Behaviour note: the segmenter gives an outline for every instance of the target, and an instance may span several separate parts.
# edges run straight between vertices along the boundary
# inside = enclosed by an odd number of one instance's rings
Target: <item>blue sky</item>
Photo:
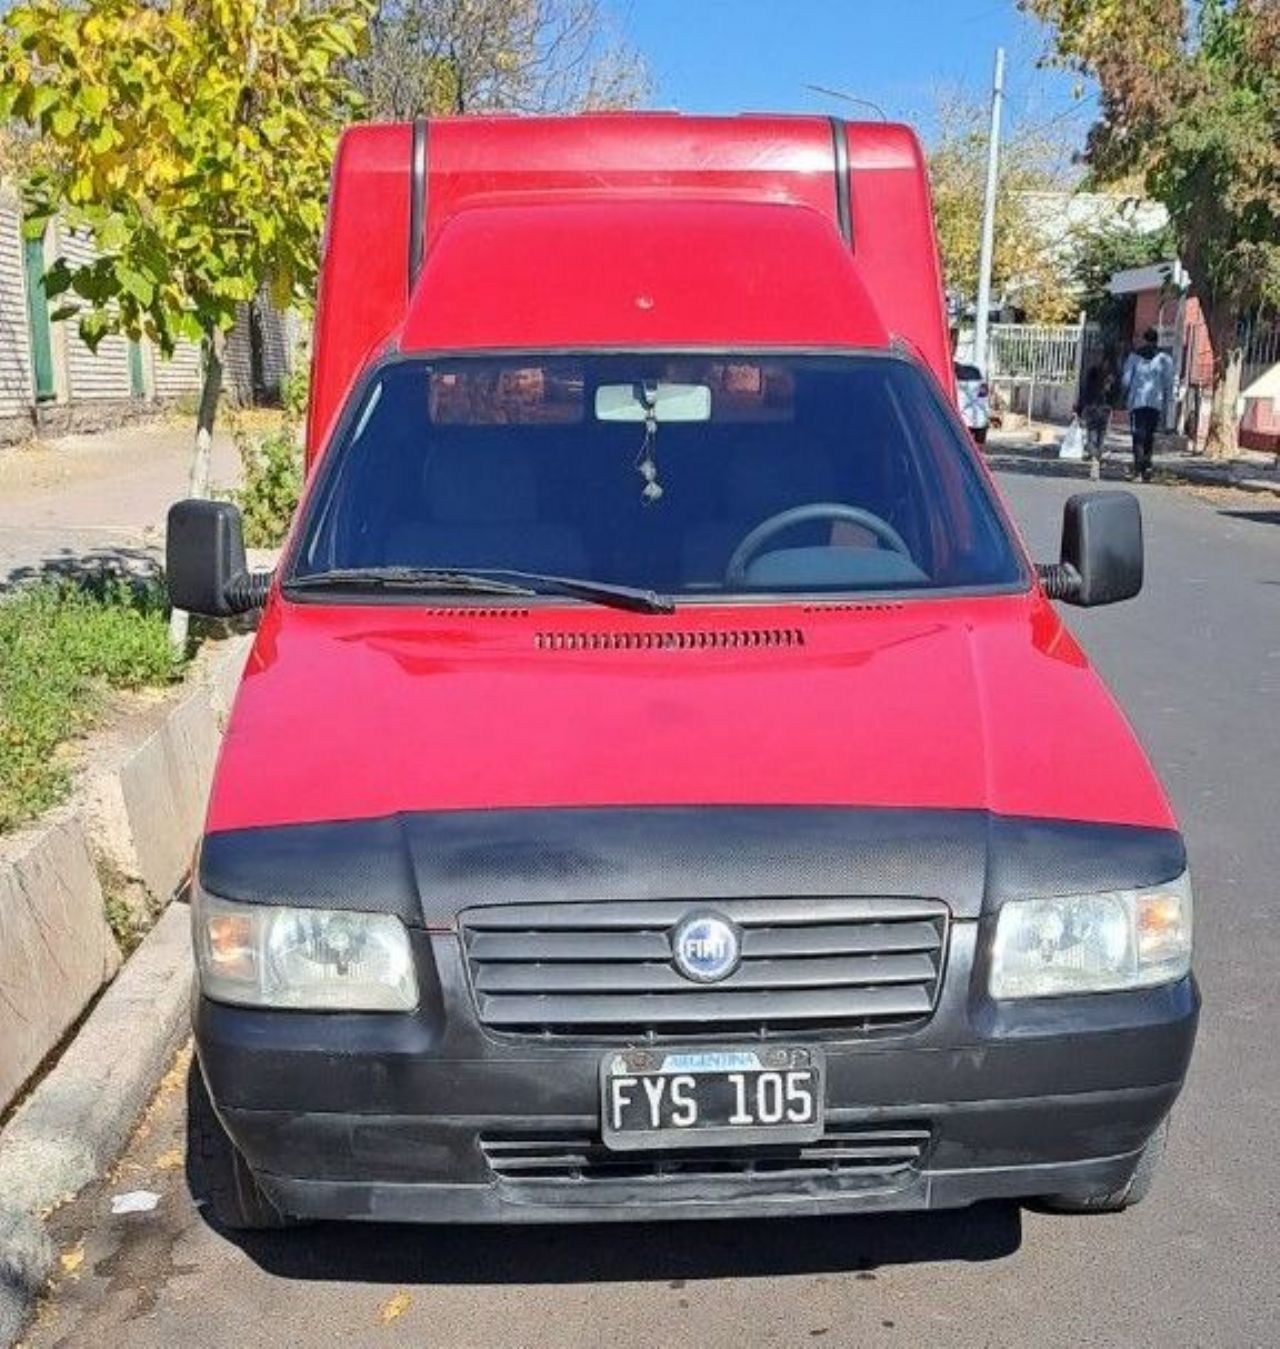
[[[1012,120],[1038,126],[1050,123],[1069,141],[1081,141],[1090,119],[1090,104],[1072,99],[1073,78],[1063,72],[1036,69],[1036,59],[1044,47],[1044,29],[1018,11],[1013,0],[614,0],[614,7],[631,41],[647,54],[654,79],[653,105],[688,112],[730,112],[767,110],[841,112],[852,117],[875,114],[806,91],[805,84],[827,85],[879,104],[891,118],[913,121],[927,138],[939,89],[962,89],[979,101],[988,97],[995,46],[1007,47],[1007,112]]]

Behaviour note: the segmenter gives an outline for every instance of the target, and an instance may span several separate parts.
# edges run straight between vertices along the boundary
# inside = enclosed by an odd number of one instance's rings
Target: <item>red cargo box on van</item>
[[[355,127],[344,135],[336,161],[316,321],[308,457],[319,455],[343,400],[366,362],[403,341],[454,349],[540,346],[549,338],[635,342],[636,301],[644,302],[645,338],[704,344],[758,340],[798,346],[866,340],[868,325],[914,347],[945,389],[953,388],[950,350],[925,165],[919,142],[908,127],[795,117],[700,118],[655,114],[551,118],[451,118],[413,124]],[[759,206],[805,207],[780,214],[772,236],[757,235]],[[652,232],[646,210],[672,226]],[[681,219],[661,208],[684,206]],[[809,234],[821,240],[810,254]]]

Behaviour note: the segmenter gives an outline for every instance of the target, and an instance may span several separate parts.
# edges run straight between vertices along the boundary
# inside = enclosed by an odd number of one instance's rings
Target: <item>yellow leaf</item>
[[[388,1324],[402,1316],[408,1309],[411,1304],[410,1295],[404,1292],[399,1292],[382,1304],[379,1309],[378,1314],[379,1319],[382,1324]]]
[[[82,1242],[75,1247],[60,1256],[60,1262],[63,1272],[69,1275],[74,1273],[82,1266],[85,1256]]]

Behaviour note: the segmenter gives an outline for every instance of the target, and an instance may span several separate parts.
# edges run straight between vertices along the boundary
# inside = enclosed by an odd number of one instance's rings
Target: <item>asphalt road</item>
[[[1133,605],[1072,616],[1073,624],[1129,711],[1171,792],[1188,837],[1197,885],[1198,966],[1206,1003],[1199,1048],[1156,1191],[1142,1207],[1118,1217],[1064,1218],[999,1206],[931,1216],[517,1231],[326,1227],[234,1243],[210,1229],[190,1201],[181,1176],[181,1085],[171,1081],[116,1176],[60,1215],[65,1271],[30,1340],[32,1346],[448,1345],[455,1346],[824,1345],[1273,1345],[1280,1341],[1280,1052],[1280,905],[1280,506],[1271,498],[1204,497],[1159,486],[1143,489],[1148,533],[1149,588]],[[1072,485],[1055,478],[1006,474],[1002,482],[1038,556],[1055,552],[1061,505]],[[109,1197],[141,1188],[160,1193],[155,1211],[112,1218]]]
[[[170,503],[185,495],[189,472],[191,429],[179,421],[155,421],[95,434],[72,435],[51,443],[6,449],[0,456],[0,588],[45,574],[82,574],[106,571],[149,573],[154,569],[163,539],[165,520]],[[215,435],[212,470],[215,487],[234,484],[239,473],[239,457],[225,428]]]

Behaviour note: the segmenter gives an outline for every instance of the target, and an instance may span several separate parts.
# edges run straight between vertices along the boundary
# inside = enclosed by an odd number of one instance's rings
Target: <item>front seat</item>
[[[582,577],[589,569],[581,534],[568,524],[540,519],[536,474],[526,449],[512,445],[462,438],[450,443],[437,443],[429,452],[422,474],[422,497],[415,503],[409,516],[388,529],[386,564],[476,568],[505,568]]]

